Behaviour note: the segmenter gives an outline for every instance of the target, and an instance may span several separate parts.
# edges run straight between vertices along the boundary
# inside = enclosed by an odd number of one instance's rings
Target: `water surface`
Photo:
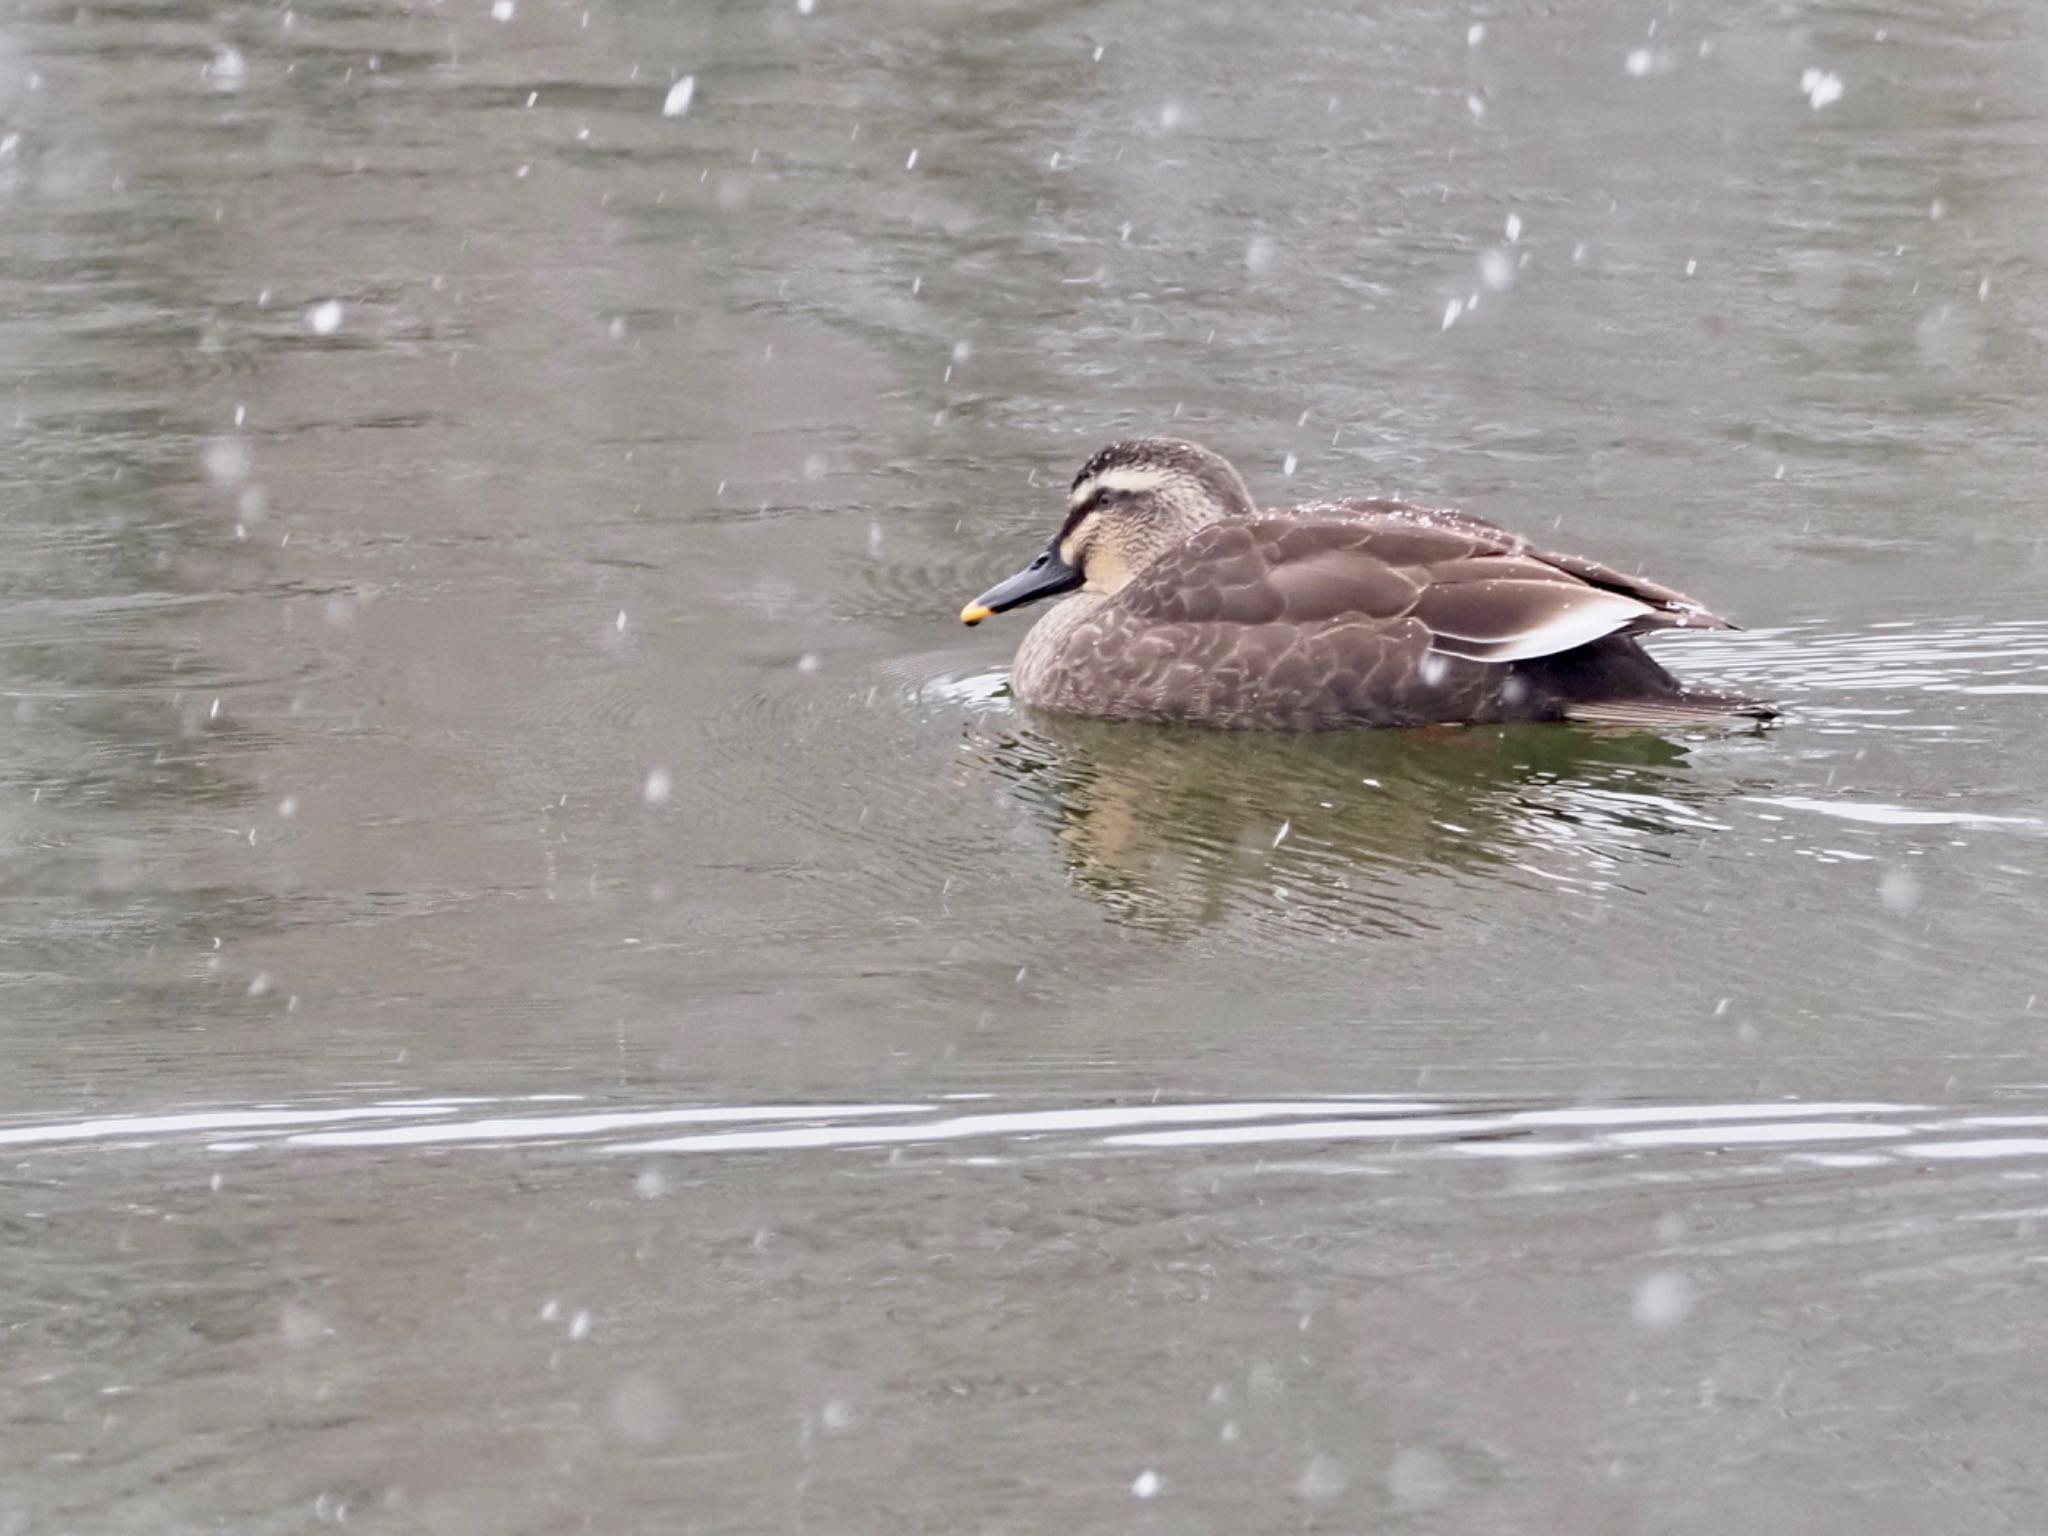
[[[1186,4],[454,4],[199,8],[21,5],[0,22],[0,699],[0,1294],[0,1531],[1617,1531],[2026,1530],[2047,1520],[2035,1336],[2048,1153],[2044,475],[2043,34],[2023,9],[1739,4],[1710,14]],[[1128,431],[1180,431],[1230,454],[1266,501],[1379,490],[1445,501],[1684,587],[1749,628],[1660,646],[1675,670],[1787,705],[1771,732],[1662,735],[1521,729],[1256,740],[1031,718],[1002,687],[1021,621],[961,629],[958,606],[1042,543],[1080,460]]]

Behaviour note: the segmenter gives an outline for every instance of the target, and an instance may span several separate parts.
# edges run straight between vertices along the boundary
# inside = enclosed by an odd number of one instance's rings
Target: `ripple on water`
[[[2048,1159],[2048,1135],[2018,1133],[2048,1129],[2048,1102],[1994,1110],[1873,1100],[1633,1101],[1593,1104],[1453,1096],[1322,1095],[1246,1101],[1105,1098],[1091,1101],[1003,1103],[983,1093],[904,1101],[678,1105],[616,1104],[574,1092],[234,1105],[0,1123],[0,1147],[24,1156],[55,1152],[112,1155],[181,1148],[196,1152],[413,1152],[466,1146],[476,1152],[575,1148],[606,1155],[865,1154],[885,1149],[926,1148],[947,1157],[1034,1159],[1119,1155],[1262,1155],[1261,1149],[1332,1150],[1366,1144],[1393,1164],[1441,1157],[1614,1159],[1635,1167],[1639,1154],[1705,1155],[1738,1151],[1773,1158],[1783,1170],[1806,1165],[1806,1148],[1859,1142],[1853,1167],[1906,1167],[1921,1163]]]
[[[1015,550],[991,556],[987,550],[968,547],[942,530],[926,529],[932,542],[917,549],[915,559],[900,558],[898,545],[916,536],[915,530],[889,536],[878,522],[870,524],[869,560],[860,563],[851,580],[833,594],[833,609],[844,619],[894,626],[925,620],[952,621],[966,603],[1029,559],[1031,552],[1021,541]],[[1036,613],[1011,615],[1013,635],[1020,637]]]
[[[1816,623],[1716,636],[1715,654],[1721,670],[1763,693],[1781,699],[1817,728],[1843,730],[1954,730],[1953,710],[1931,715],[1928,694],[1985,697],[2048,694],[2048,620],[1961,621],[1884,621],[1860,630],[1834,631]]]

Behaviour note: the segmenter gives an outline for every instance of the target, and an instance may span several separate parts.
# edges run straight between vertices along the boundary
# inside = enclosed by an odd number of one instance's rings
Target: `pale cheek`
[[[1084,590],[1105,594],[1113,594],[1129,582],[1131,574],[1127,563],[1118,556],[1101,553],[1092,557],[1085,569]]]

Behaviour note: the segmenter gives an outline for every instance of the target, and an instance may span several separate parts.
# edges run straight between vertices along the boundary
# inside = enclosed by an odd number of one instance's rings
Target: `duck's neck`
[[[1126,532],[1115,548],[1094,553],[1090,558],[1087,591],[1103,595],[1114,595],[1162,555],[1186,542],[1207,526],[1236,515],[1235,509],[1207,500],[1197,506],[1177,509],[1173,517]]]

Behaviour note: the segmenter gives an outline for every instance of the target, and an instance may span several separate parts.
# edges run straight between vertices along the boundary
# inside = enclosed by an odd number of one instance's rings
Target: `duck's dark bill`
[[[993,587],[965,607],[960,614],[962,622],[971,626],[998,613],[1078,588],[1084,582],[1084,573],[1062,561],[1054,549],[1047,549],[1022,571]]]

